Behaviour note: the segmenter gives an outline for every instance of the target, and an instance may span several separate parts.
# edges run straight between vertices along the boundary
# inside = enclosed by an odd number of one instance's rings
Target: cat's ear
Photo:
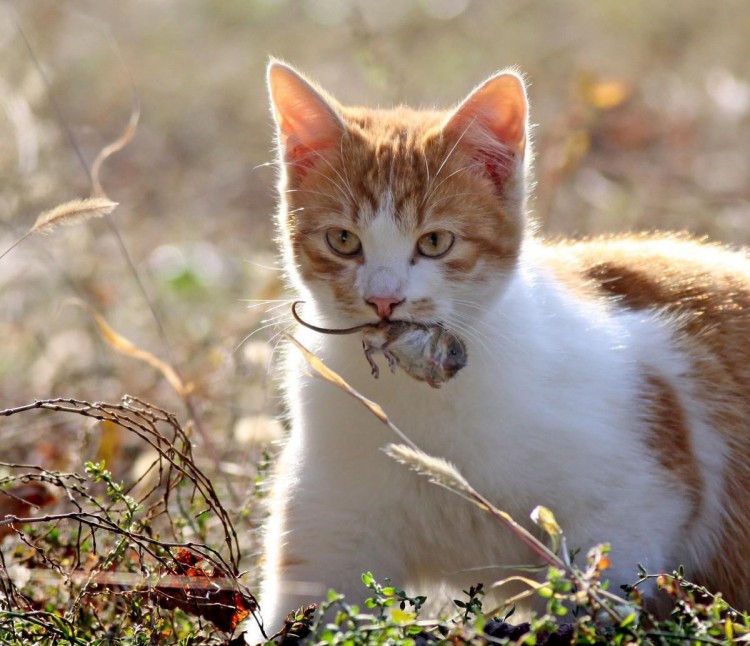
[[[346,125],[330,99],[326,97],[299,73],[291,67],[278,61],[270,61],[267,72],[267,81],[273,115],[276,122],[279,142],[284,161],[301,171],[315,162],[315,158],[324,150],[338,145],[346,129]]]
[[[504,72],[493,76],[475,89],[450,115],[443,128],[444,133],[473,156],[480,158],[496,183],[504,183],[516,167],[522,165],[527,143],[527,126],[528,106],[524,82],[516,73]]]

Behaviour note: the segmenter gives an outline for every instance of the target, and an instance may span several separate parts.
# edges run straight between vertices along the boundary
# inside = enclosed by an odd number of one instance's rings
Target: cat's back
[[[680,378],[686,385],[681,406],[675,397],[663,397],[669,390],[654,393],[651,403],[656,403],[658,414],[647,444],[660,456],[664,467],[672,470],[685,485],[695,484],[698,509],[706,482],[694,481],[698,462],[715,459],[723,472],[720,497],[724,520],[718,537],[719,552],[695,559],[703,565],[692,576],[712,589],[721,589],[730,601],[743,607],[750,607],[750,547],[745,532],[750,523],[750,334],[750,259],[745,251],[736,251],[681,235],[648,235],[644,234],[547,243],[541,251],[547,265],[576,298],[604,299],[614,311],[639,312],[665,320],[672,330],[675,349],[684,357],[687,368]],[[686,412],[697,405],[712,436],[702,438]],[[658,381],[646,381],[646,388],[663,385]],[[694,460],[680,460],[698,452]],[[708,458],[706,453],[715,453],[716,458]]]
[[[750,258],[745,251],[737,251],[678,234],[647,235],[643,234],[557,242],[545,245],[545,258],[562,282],[582,298],[607,298],[611,308],[632,311],[657,311],[675,331],[675,341],[681,350],[688,354],[693,370],[690,376],[703,384],[708,392],[720,392],[722,399],[733,398],[733,406],[741,406],[750,420]],[[746,421],[742,429],[750,438],[750,421]]]
[[[750,302],[750,258],[745,251],[736,251],[679,234],[642,234],[561,241],[546,244],[544,250],[545,261],[564,284],[583,298],[609,297],[611,307],[634,311],[643,310],[658,310],[671,319],[685,341],[715,352],[727,371],[750,387]]]

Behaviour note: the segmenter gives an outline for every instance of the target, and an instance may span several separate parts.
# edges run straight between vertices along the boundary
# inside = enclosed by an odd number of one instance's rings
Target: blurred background
[[[649,229],[683,229],[737,246],[750,242],[750,5],[745,0],[654,0],[650,2],[500,0],[174,0],[115,2],[40,0],[0,1],[0,252],[21,236],[44,210],[91,192],[86,166],[123,131],[132,111],[131,78],[143,110],[135,139],[104,164],[100,177],[108,196],[119,204],[109,224],[103,219],[29,239],[0,261],[0,408],[58,396],[113,402],[128,392],[189,419],[185,406],[159,372],[105,344],[86,310],[68,305],[72,298],[89,303],[136,346],[174,365],[192,388],[192,402],[206,436],[194,435],[207,469],[234,487],[236,510],[248,507],[263,444],[280,436],[279,403],[270,370],[274,329],[262,330],[267,308],[251,301],[284,298],[273,238],[274,182],[272,128],[264,86],[264,68],[270,54],[295,64],[344,102],[388,106],[402,102],[425,106],[446,106],[460,101],[473,86],[497,69],[516,65],[529,78],[536,153],[536,197],[531,205],[543,231],[552,236]],[[136,477],[142,445],[99,427],[83,426],[78,419],[16,416],[0,423],[1,458],[74,471],[86,459],[104,459],[119,477]],[[124,253],[123,245],[163,326],[163,336]]]

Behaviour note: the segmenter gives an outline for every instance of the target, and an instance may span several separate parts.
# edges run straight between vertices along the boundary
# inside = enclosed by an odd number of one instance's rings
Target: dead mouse
[[[393,321],[383,320],[378,323],[367,323],[343,329],[332,329],[315,326],[303,320],[295,309],[301,301],[297,301],[292,304],[292,313],[297,322],[314,331],[325,334],[350,334],[362,331],[365,355],[372,369],[372,374],[377,379],[379,375],[379,369],[373,358],[373,353],[379,351],[386,357],[391,371],[395,373],[397,365],[413,378],[427,383],[434,388],[439,388],[442,383],[452,378],[467,362],[467,351],[465,345],[461,339],[438,324],[430,325],[404,321]]]

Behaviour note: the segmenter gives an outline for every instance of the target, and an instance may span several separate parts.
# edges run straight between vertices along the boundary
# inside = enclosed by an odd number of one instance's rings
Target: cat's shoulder
[[[582,296],[607,295],[617,297],[618,305],[631,309],[648,309],[652,308],[690,310],[716,315],[729,310],[750,320],[750,257],[747,250],[736,250],[685,234],[671,233],[645,233],[549,241],[541,244],[540,258],[562,282]]]

